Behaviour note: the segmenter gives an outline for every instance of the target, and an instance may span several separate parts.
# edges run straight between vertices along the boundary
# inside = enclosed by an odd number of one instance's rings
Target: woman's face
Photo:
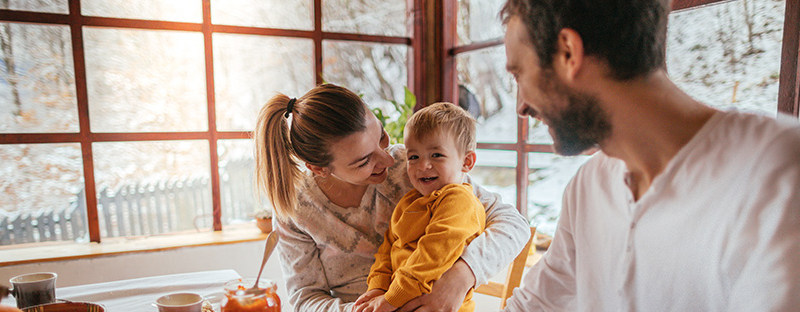
[[[394,158],[385,150],[389,144],[389,137],[378,119],[371,112],[367,118],[367,125],[364,131],[352,134],[334,143],[331,148],[333,159],[328,168],[333,176],[347,183],[358,185],[378,184],[384,181],[388,177],[387,168],[393,166]]]

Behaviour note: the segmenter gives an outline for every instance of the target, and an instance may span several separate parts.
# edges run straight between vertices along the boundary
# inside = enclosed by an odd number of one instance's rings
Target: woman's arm
[[[287,291],[289,295],[289,301],[296,311],[337,312],[352,311],[352,303],[345,303],[339,298],[332,297],[323,269],[316,244],[310,236],[300,230],[290,222],[277,221],[274,229],[280,233],[280,240],[277,247],[280,255],[282,272],[286,282]]]
[[[483,234],[474,239],[467,247],[461,257],[471,269],[475,279],[474,287],[487,283],[489,279],[507,266],[519,253],[527,242],[530,236],[530,230],[527,220],[514,207],[501,201],[499,195],[490,192],[476,184],[468,176],[466,183],[472,184],[475,194],[479,199],[486,209],[486,228]]]

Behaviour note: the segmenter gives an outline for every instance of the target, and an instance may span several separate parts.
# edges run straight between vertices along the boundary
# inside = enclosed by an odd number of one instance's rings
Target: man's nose
[[[520,95],[519,86],[517,87],[516,98],[516,110],[518,115],[522,117],[526,117],[525,109],[526,111],[527,106],[525,102]]]

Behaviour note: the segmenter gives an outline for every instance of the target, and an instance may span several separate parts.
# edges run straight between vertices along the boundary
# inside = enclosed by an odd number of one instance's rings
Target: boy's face
[[[421,139],[410,136],[405,137],[405,145],[407,149],[407,173],[412,184],[424,197],[446,185],[455,183],[459,184],[463,182],[464,173],[469,172],[474,164],[476,154],[472,151],[465,154],[457,149],[454,138],[440,130]]]

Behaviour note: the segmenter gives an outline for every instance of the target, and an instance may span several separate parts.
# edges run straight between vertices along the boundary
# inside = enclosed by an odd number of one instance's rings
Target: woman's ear
[[[468,151],[464,157],[463,165],[462,168],[462,172],[466,173],[472,170],[476,162],[476,153],[473,151]]]
[[[309,164],[306,164],[306,167],[313,173],[319,176],[323,177],[327,177],[331,174],[328,168]]]

